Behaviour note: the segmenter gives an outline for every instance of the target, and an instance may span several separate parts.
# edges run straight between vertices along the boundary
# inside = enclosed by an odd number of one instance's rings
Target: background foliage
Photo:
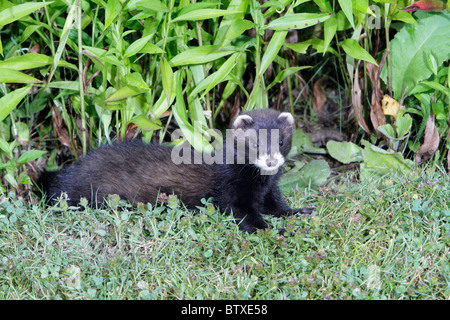
[[[406,1],[317,1],[291,0],[259,2],[255,0],[238,1],[136,0],[26,2],[1,0],[0,20],[1,36],[0,86],[2,94],[0,112],[1,134],[0,138],[2,186],[23,192],[44,166],[49,170],[56,170],[61,163],[78,157],[94,146],[116,139],[125,139],[141,135],[144,140],[166,141],[174,125],[179,126],[192,144],[208,151],[212,150],[208,128],[224,128],[239,108],[247,109],[272,107],[288,110],[300,116],[305,126],[295,134],[301,135],[294,148],[297,153],[327,154],[344,163],[360,162],[362,177],[398,170],[411,170],[414,160],[419,163],[432,158],[434,163],[445,165],[448,146],[449,84],[449,15],[444,5],[427,9],[440,12],[419,12],[413,16]],[[355,143],[315,149],[303,131],[314,131],[313,123],[335,128]],[[324,174],[312,184],[323,184],[330,171],[326,162],[316,162],[307,170],[315,177],[314,165]],[[305,178],[296,179],[294,173],[301,170],[304,163],[296,162],[290,181],[293,185]],[[335,122],[327,123],[325,118],[334,118]]]

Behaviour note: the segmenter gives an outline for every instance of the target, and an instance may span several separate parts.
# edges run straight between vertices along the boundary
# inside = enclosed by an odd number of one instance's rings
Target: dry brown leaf
[[[360,61],[358,61],[355,71],[354,79],[351,96],[352,100],[353,109],[355,113],[357,122],[362,129],[368,134],[370,135],[371,131],[368,126],[364,118],[362,108],[362,100],[361,98],[362,94],[361,89],[359,84],[358,71]]]
[[[385,124],[385,116],[381,106],[381,102],[383,94],[380,87],[380,74],[385,62],[386,56],[386,52],[378,66],[375,65],[368,62],[366,63],[366,67],[368,75],[372,83],[372,92],[371,105],[370,118],[373,126],[376,131],[378,136],[382,134],[378,131],[378,127]]]
[[[448,172],[450,175],[450,150],[448,150],[447,157],[447,166]]]
[[[313,86],[313,98],[312,105],[313,103],[313,108],[318,118],[322,118],[327,116],[325,110],[324,112],[324,107],[326,103],[327,99],[327,97],[324,89],[322,85],[323,81],[327,79],[326,75],[315,82]]]
[[[41,49],[39,43],[36,43],[31,49],[30,47],[29,53],[40,53],[41,51]]]
[[[52,106],[52,116],[54,120],[54,127],[58,137],[60,141],[63,145],[67,147],[73,152],[73,148],[75,148],[78,156],[82,155],[82,149],[77,147],[77,142],[78,141],[74,140],[74,146],[72,146],[69,133],[67,129],[63,120],[63,118],[59,110],[56,106]],[[79,122],[77,118],[77,123],[81,122],[80,121]]]
[[[138,128],[134,123],[130,123],[127,125],[126,134],[126,140],[132,140],[135,136],[138,130]]]
[[[235,118],[239,116],[241,103],[240,104],[240,99],[239,95],[235,95],[234,103],[231,111],[230,118],[230,124],[234,122]]]
[[[415,160],[419,163],[425,161],[429,159],[434,155],[437,150],[439,146],[439,139],[440,141],[439,134],[437,128],[435,124],[435,116],[432,110],[427,122],[425,132],[424,142],[419,149],[416,155]]]
[[[54,127],[59,139],[62,144],[71,149],[72,147],[70,141],[70,137],[67,130],[64,126],[63,123],[63,119],[61,114],[59,110],[56,106],[52,106],[52,116],[54,120]]]

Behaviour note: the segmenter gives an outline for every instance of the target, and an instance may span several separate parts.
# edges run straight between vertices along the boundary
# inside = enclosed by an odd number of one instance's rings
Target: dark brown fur
[[[81,197],[85,197],[91,202],[101,204],[108,194],[117,194],[122,198],[135,204],[138,202],[155,203],[160,192],[178,195],[186,206],[192,209],[201,204],[201,199],[213,196],[216,205],[224,211],[233,213],[242,230],[253,232],[258,228],[266,228],[267,224],[263,220],[261,213],[271,214],[277,217],[297,213],[309,213],[312,209],[291,209],[282,198],[278,185],[281,169],[271,175],[263,175],[257,165],[246,162],[245,164],[203,164],[174,164],[171,157],[172,147],[135,141],[106,146],[89,153],[77,163],[53,174],[44,174],[40,179],[44,192],[51,198],[59,196],[62,192],[66,192],[72,205],[78,204]],[[255,129],[258,134],[260,129],[268,129],[269,139],[273,129],[279,130],[279,154],[283,161],[291,149],[293,119],[290,114],[281,114],[274,110],[256,110],[245,113],[234,121],[233,128],[242,130]],[[272,165],[273,159],[262,161],[263,165]],[[235,145],[233,152],[236,160],[238,152]],[[271,154],[270,145],[267,153]]]
[[[185,164],[175,165],[171,160],[171,147],[154,144],[146,144],[141,141],[132,141],[105,146],[89,153],[77,163],[67,167],[47,178],[48,182],[43,184],[44,192],[50,197],[60,196],[61,192],[66,192],[69,198],[68,203],[72,205],[78,204],[81,197],[85,197],[91,202],[102,204],[104,199],[110,194],[117,194],[122,198],[134,203],[143,202],[155,203],[160,192],[170,194],[174,193],[180,196],[187,207],[192,208],[201,204],[200,199],[210,197],[210,187],[214,180],[214,172],[209,165],[191,165]]]

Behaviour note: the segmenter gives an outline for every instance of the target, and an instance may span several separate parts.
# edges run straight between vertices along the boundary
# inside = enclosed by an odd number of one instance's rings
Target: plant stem
[[[97,6],[94,18],[92,22],[92,33],[91,38],[92,36],[92,46],[95,46],[95,40],[94,42],[95,37],[96,25],[96,21],[98,16],[98,12],[100,8],[100,6],[98,3]]]
[[[49,32],[50,41],[49,41],[51,53],[54,58],[55,55],[55,51],[53,37],[53,33],[51,32]],[[50,21],[50,16],[48,10],[48,6],[46,6],[44,10],[45,10],[45,13],[48,25],[51,29],[52,25],[51,20]],[[45,3],[46,1],[44,0],[43,2]]]
[[[290,111],[293,116],[294,114],[294,103],[292,93],[292,86],[290,77],[289,76],[286,80],[287,85],[288,89],[288,98],[290,106]],[[285,67],[286,69],[289,68],[289,64],[287,59],[285,60],[286,62]],[[294,76],[293,78],[295,78]]]
[[[206,94],[205,98],[206,102],[206,109],[210,115],[208,120],[209,124],[209,127],[212,128],[214,127],[212,119],[212,114],[210,101],[210,97],[209,90]],[[196,21],[196,30],[198,39],[199,47],[203,46],[203,44],[201,32],[201,23],[198,21]],[[204,77],[206,78],[208,75],[207,65],[203,63]]]
[[[386,46],[386,51],[388,52],[387,57],[388,77],[388,90],[391,97],[392,95],[392,82],[391,67],[390,52],[390,48],[389,43],[390,45],[389,36],[389,26],[390,28],[389,10],[390,4],[386,2],[385,7],[385,26]]]
[[[79,72],[79,85],[80,95],[81,117],[81,123],[82,147],[83,155],[85,155],[87,151],[87,137],[85,113],[84,87],[83,79],[82,46],[82,37],[81,22],[82,18],[81,9],[81,4],[82,3],[78,2],[77,26],[78,30],[78,58],[79,66],[78,64]]]

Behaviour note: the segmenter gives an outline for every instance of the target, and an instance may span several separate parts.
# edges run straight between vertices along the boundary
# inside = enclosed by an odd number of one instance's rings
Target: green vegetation
[[[104,210],[95,210],[88,207],[68,208],[63,201],[45,211],[38,203],[30,205],[13,197],[2,197],[0,207],[0,298],[7,299],[447,299],[450,293],[450,208],[447,201],[450,190],[449,177],[438,170],[428,170],[406,177],[387,177],[360,184],[349,182],[355,177],[347,176],[339,182],[333,182],[318,192],[310,190],[292,192],[289,196],[289,203],[295,206],[315,203],[317,210],[313,216],[296,216],[270,220],[271,229],[250,235],[239,231],[231,216],[221,214],[208,204],[194,213],[184,210],[175,198],[170,199],[168,204],[152,206],[142,205],[136,211],[114,197],[108,199],[109,207]],[[285,228],[286,236],[278,235],[278,228]]]
[[[261,1],[251,0],[196,1],[182,0],[70,0],[42,1],[2,0],[0,10],[0,299],[125,299],[234,298],[277,299],[381,299],[446,298],[450,297],[449,272],[450,211],[448,206],[450,155],[449,150],[450,82],[450,12],[441,1],[422,1],[422,9],[436,12],[411,12],[410,1],[292,0]],[[44,168],[51,171],[77,159],[95,146],[121,139],[141,138],[146,141],[170,142],[170,131],[179,126],[189,142],[211,152],[210,128],[223,129],[238,109],[270,108],[291,111],[301,125],[296,129],[293,148],[281,186],[292,207],[316,206],[315,215],[271,220],[272,229],[250,235],[239,232],[231,217],[220,213],[207,204],[197,212],[187,212],[175,197],[166,204],[142,204],[136,209],[111,196],[108,208],[96,210],[83,203],[77,208],[68,208],[63,198],[55,207],[45,208],[33,194],[33,181]],[[345,137],[338,141],[312,137],[317,128],[331,128]],[[287,235],[278,235],[279,228],[287,229]]]

